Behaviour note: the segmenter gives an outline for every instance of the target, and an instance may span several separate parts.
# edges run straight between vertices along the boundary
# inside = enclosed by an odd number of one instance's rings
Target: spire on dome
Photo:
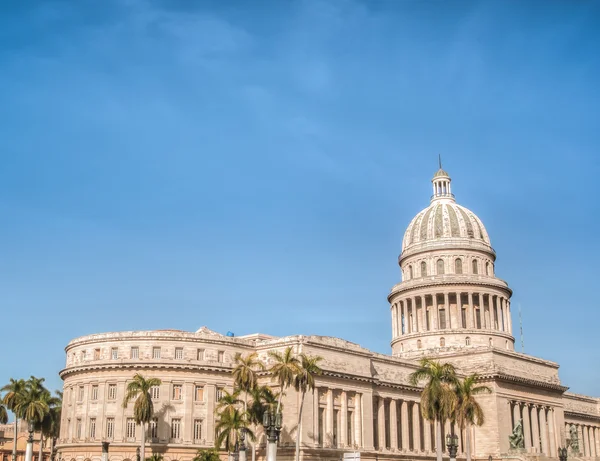
[[[441,155],[438,155],[439,169],[434,175],[432,180],[433,186],[433,194],[431,198],[432,202],[436,200],[448,200],[453,202],[455,201],[454,196],[451,191],[451,179],[447,172],[442,169]]]

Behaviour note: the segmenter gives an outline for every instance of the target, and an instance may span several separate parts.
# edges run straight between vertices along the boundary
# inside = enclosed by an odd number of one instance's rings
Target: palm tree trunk
[[[277,406],[276,413],[279,413],[280,412],[281,402],[283,394],[284,388],[283,383],[280,387],[280,393],[278,397],[278,402]]]
[[[302,431],[302,417],[303,405],[306,391],[304,389],[302,392],[300,405],[299,410],[296,441],[296,450],[295,461],[299,461],[300,443],[301,436],[302,434],[301,429]]]
[[[437,461],[443,461],[442,458],[442,424],[440,420],[435,420],[436,426],[436,455]]]
[[[466,435],[465,439],[466,449],[466,459],[467,461],[471,461],[471,451],[470,432],[470,427],[468,423],[466,426]]]
[[[145,422],[141,422],[141,438],[140,457],[140,461],[145,461],[145,445],[146,433]]]
[[[43,461],[43,434],[40,430],[39,452],[38,450],[38,461]]]
[[[15,415],[14,438],[13,441],[13,448],[12,457],[13,461],[16,461],[17,453],[17,438],[19,418],[15,417],[17,416]]]

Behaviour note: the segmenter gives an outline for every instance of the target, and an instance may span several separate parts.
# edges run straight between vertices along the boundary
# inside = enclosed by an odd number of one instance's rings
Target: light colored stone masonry
[[[557,459],[558,448],[566,445],[572,431],[578,437],[580,453],[569,452],[570,458],[600,459],[600,399],[567,393],[558,376],[558,364],[515,352],[510,298],[513,294],[507,283],[496,276],[496,255],[482,222],[471,211],[456,204],[448,174],[440,169],[433,178],[431,204],[412,220],[404,236],[399,263],[402,280],[389,293],[392,355],[375,353],[343,339],[321,336],[293,336],[280,338],[259,334],[228,338],[204,327],[196,332],[164,330],[96,334],[75,339],[66,346],[66,368],[60,372],[65,384],[58,461],[100,461],[101,441],[110,441],[110,461],[134,460],[141,431],[128,421],[132,416],[132,405],[124,409],[121,405],[126,385],[136,372],[163,380],[153,399],[157,413],[156,432],[149,434],[147,453],[162,453],[167,461],[190,461],[198,449],[214,446],[216,401],[222,389],[232,390],[232,359],[237,352],[244,354],[255,351],[267,365],[270,351],[293,347],[295,352],[322,356],[323,375],[316,378],[316,391],[306,394],[302,412],[301,460],[339,460],[343,452],[358,451],[364,460],[433,460],[435,453],[435,427],[420,416],[420,388],[409,384],[409,377],[423,356],[453,363],[462,376],[475,372],[493,392],[477,397],[486,417],[483,426],[459,430],[459,459],[464,458],[466,430],[471,432],[471,451],[474,459],[540,457]],[[291,388],[284,397],[284,421],[278,457],[284,461],[293,460],[301,397]],[[518,420],[524,421],[525,453],[510,452],[508,438]],[[257,427],[256,457],[264,459],[264,433]],[[445,424],[443,435],[451,431],[450,423]],[[260,381],[268,384],[268,376],[263,374]]]

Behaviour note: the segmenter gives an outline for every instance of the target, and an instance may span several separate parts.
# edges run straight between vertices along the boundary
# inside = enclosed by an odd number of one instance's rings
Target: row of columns
[[[584,457],[600,457],[600,427],[587,425],[566,423],[565,434],[570,434],[571,427],[574,426],[577,432],[579,444],[579,453]]]
[[[551,457],[556,457],[559,443],[555,420],[555,413],[552,407],[516,401],[512,401],[508,403],[511,407],[513,430],[520,419],[522,421],[525,447],[526,450],[544,454]]]
[[[446,292],[437,294],[415,296],[403,298],[392,304],[391,309],[393,333],[394,338],[404,335],[427,331],[464,328],[471,329],[483,329],[501,331],[512,334],[512,325],[510,311],[510,300],[502,296],[483,293],[467,292]],[[456,298],[456,302],[451,309],[449,300],[452,293]],[[462,295],[467,295],[468,301],[466,305],[462,303]],[[464,326],[462,313],[463,305],[465,310]],[[443,302],[438,302],[438,296],[443,296]],[[427,304],[427,298],[431,298],[431,304]],[[439,312],[443,309],[443,316]]]
[[[335,404],[334,395],[334,390],[330,388],[324,389],[315,388],[315,398],[313,404],[314,426],[319,437],[315,437],[316,445],[330,448],[363,447],[363,431],[362,394],[356,392],[350,393],[343,390],[339,392],[339,403]],[[319,396],[325,393],[325,408],[321,406]]]
[[[431,453],[435,451],[435,425],[422,417],[420,403],[416,401],[377,397],[374,412],[374,420],[375,448],[382,450],[387,450],[408,453]],[[454,433],[460,433],[456,425],[452,426],[450,422],[446,422],[442,435],[442,449],[444,449],[445,434]],[[463,454],[464,450],[463,444],[465,439],[464,434],[460,434],[458,452]]]

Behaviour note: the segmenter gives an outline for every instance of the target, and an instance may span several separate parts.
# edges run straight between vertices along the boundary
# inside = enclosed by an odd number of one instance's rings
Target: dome
[[[489,237],[481,220],[470,210],[457,204],[451,190],[451,179],[447,172],[442,169],[440,161],[440,168],[434,175],[432,180],[433,192],[430,205],[415,216],[409,225],[405,233],[402,245],[403,254],[407,249],[414,247],[421,247],[429,243],[446,243],[450,245],[454,243],[459,245],[468,244],[471,248],[474,244],[491,250],[491,245]]]
[[[434,201],[430,206],[418,213],[409,225],[405,233],[402,245],[403,251],[411,246],[429,241],[443,239],[467,239],[477,241],[491,247],[490,239],[482,222],[471,210],[450,201]]]

